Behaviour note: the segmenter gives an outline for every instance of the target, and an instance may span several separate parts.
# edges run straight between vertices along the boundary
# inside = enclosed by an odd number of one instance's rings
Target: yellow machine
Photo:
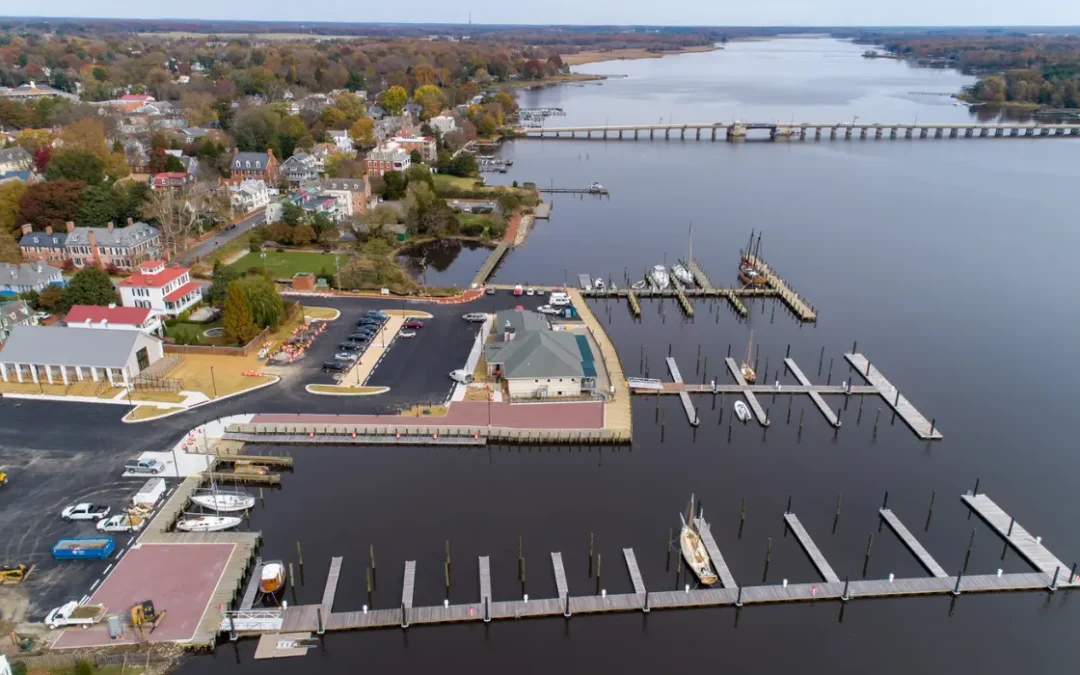
[[[131,608],[130,617],[132,625],[139,630],[140,636],[143,634],[143,626],[150,625],[149,633],[152,633],[165,616],[165,611],[157,612],[154,607],[153,602],[148,600],[138,604]]]
[[[0,486],[5,485],[8,481],[8,475],[6,472],[0,471]]]
[[[17,564],[11,565],[5,564],[0,567],[0,583],[9,584],[13,584],[20,583],[26,579],[33,567],[23,564]]]

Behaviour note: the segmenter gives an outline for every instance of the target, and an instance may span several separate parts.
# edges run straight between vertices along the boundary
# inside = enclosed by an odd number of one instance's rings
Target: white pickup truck
[[[108,610],[102,605],[81,605],[76,601],[71,601],[50,611],[47,615],[44,622],[48,628],[53,629],[61,627],[77,625],[87,628],[103,619]]]
[[[126,514],[121,514],[97,521],[96,529],[101,532],[136,532],[142,529],[145,523],[145,518]]]
[[[65,521],[82,520],[100,520],[108,517],[112,507],[98,505],[90,503],[81,503],[67,507],[63,510],[61,516]]]

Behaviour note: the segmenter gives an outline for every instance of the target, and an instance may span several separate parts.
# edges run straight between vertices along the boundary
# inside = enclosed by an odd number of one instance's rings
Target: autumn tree
[[[108,154],[104,161],[103,169],[106,176],[112,181],[116,181],[131,175],[131,169],[127,161],[125,153],[121,151],[114,150]]]
[[[50,180],[58,180],[63,179],[82,182],[89,185],[95,185],[101,183],[105,177],[105,162],[102,157],[86,150],[74,149],[65,149],[54,154],[49,163],[46,172],[46,177]]]
[[[161,243],[166,259],[171,259],[177,254],[187,248],[188,238],[194,230],[199,216],[182,192],[177,190],[163,189],[153,191],[149,199],[142,207],[142,213],[145,218],[153,221],[161,232]]]
[[[362,148],[370,148],[375,146],[377,142],[375,134],[374,120],[365,117],[360,119],[353,123],[349,130],[349,135],[354,144]]]
[[[312,226],[305,223],[301,223],[292,231],[292,243],[296,245],[302,246],[310,244],[315,241],[316,235]]]
[[[22,256],[20,247],[12,233],[6,230],[0,230],[0,262],[11,263],[18,263],[22,262]]]
[[[325,173],[328,178],[362,178],[366,173],[366,168],[362,160],[358,159],[354,156],[343,153],[335,153],[325,160],[324,167]]]
[[[67,221],[74,221],[80,205],[81,194],[87,185],[81,181],[61,180],[45,181],[29,185],[21,198],[18,219],[19,223],[31,223],[38,229],[43,229],[47,226],[51,226],[55,229],[62,229]]]
[[[260,331],[254,321],[251,309],[248,304],[246,295],[240,281],[236,280],[228,284],[227,290],[223,306],[222,327],[225,335],[228,340],[238,345],[246,344],[257,336]]]
[[[403,87],[394,85],[390,87],[382,93],[380,100],[382,107],[391,115],[401,115],[408,100],[408,96],[406,91]]]
[[[80,151],[96,155],[103,160],[109,152],[109,147],[106,140],[105,124],[102,120],[91,118],[82,118],[66,126],[60,135],[61,147],[64,151]]]
[[[27,189],[27,184],[20,180],[11,180],[0,183],[0,233],[6,233],[16,229],[22,224],[19,222],[20,202]]]
[[[344,92],[337,95],[334,101],[333,106],[342,112],[348,122],[354,122],[363,118],[366,112],[366,105],[362,99],[355,94],[348,92]]]
[[[438,87],[431,85],[419,87],[414,94],[414,101],[422,107],[421,119],[427,120],[438,115],[446,105],[447,101],[446,97]]]

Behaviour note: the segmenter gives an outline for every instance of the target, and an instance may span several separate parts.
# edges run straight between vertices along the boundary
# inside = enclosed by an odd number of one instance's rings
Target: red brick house
[[[240,152],[234,148],[230,166],[231,176],[230,182],[240,182],[247,179],[262,180],[269,184],[276,182],[279,167],[279,163],[271,150],[264,152]]]

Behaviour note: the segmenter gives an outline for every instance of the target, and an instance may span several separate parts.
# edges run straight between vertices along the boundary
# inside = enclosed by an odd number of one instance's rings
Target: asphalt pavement
[[[200,259],[211,253],[218,248],[265,222],[265,211],[260,211],[236,223],[235,228],[223,230],[186,251],[179,256],[179,261],[184,264],[192,264],[196,259]]]

